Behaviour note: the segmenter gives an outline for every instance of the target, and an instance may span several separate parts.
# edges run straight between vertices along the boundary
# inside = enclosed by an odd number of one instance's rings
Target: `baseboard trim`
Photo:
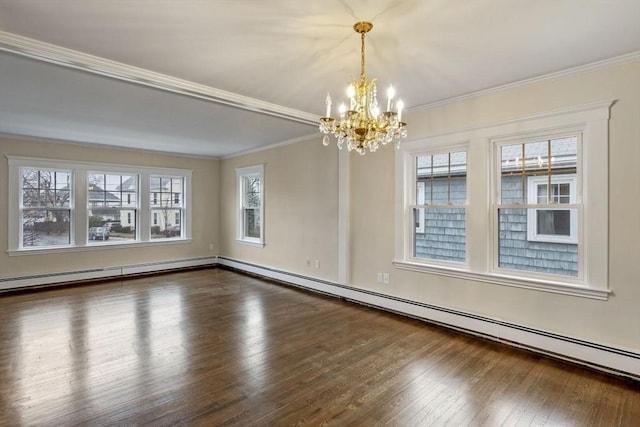
[[[16,277],[0,278],[0,291],[21,289],[65,283],[97,280],[142,274],[148,274],[170,270],[209,266],[215,266],[217,262],[217,257],[205,257],[144,263],[110,267],[63,272]]]
[[[226,257],[218,257],[218,265],[307,289],[317,292],[418,319],[517,347],[586,366],[598,370],[640,380],[640,353],[625,349],[613,347],[557,334],[473,314],[405,299],[302,275]]]

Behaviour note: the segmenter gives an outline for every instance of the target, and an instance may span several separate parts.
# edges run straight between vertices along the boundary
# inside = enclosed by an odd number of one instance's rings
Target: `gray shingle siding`
[[[578,276],[577,244],[537,242],[527,240],[527,213],[525,208],[500,209],[499,222],[499,267],[568,276]],[[466,261],[466,227],[465,210],[460,208],[426,208],[424,233],[415,233],[415,257],[460,262]],[[504,177],[502,184],[503,203],[523,202],[522,177]],[[459,201],[466,200],[466,183],[462,180],[451,180],[451,195],[453,201],[454,193]],[[433,181],[434,194],[445,196],[436,198],[437,202],[445,203],[447,191],[447,181]],[[426,200],[430,199],[430,183],[426,183]]]
[[[463,209],[448,209],[427,209],[425,216],[425,225],[424,229],[425,233],[416,233],[415,246],[415,257],[461,262],[464,262],[466,258],[466,227]]]
[[[465,208],[434,208],[426,209],[425,216],[424,233],[415,233],[415,257],[460,262],[464,262],[466,258],[466,229]],[[448,184],[451,183],[451,201],[462,205],[466,199],[466,181],[462,179],[455,179],[450,181],[445,180],[439,181],[433,181],[433,204],[448,204],[449,198]],[[430,201],[431,183],[427,182],[425,186],[425,200]]]

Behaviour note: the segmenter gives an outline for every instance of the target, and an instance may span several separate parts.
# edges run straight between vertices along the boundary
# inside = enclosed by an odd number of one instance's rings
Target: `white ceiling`
[[[370,20],[375,26],[366,39],[367,75],[377,77],[382,89],[392,82],[410,110],[439,101],[627,54],[640,52],[640,1],[636,0],[289,0],[252,1],[242,0],[91,0],[0,0],[0,132],[197,155],[222,157],[278,143],[303,139],[317,133],[316,119],[323,113],[327,90],[338,100],[350,77],[359,75],[359,36],[351,27],[357,20]]]

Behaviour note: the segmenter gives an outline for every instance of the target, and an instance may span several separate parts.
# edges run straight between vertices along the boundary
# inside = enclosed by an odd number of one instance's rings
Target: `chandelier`
[[[365,155],[366,151],[375,152],[380,146],[395,141],[398,147],[401,139],[407,136],[406,122],[402,122],[403,104],[401,100],[394,101],[395,92],[392,86],[388,88],[386,111],[381,111],[377,98],[376,78],[367,83],[365,68],[365,34],[369,32],[373,26],[370,22],[357,22],[353,27],[355,31],[361,35],[361,73],[359,82],[352,78],[347,90],[349,108],[344,103],[339,106],[339,118],[331,117],[331,98],[328,93],[326,99],[326,116],[320,118],[319,130],[324,134],[323,145],[328,146],[330,142],[329,134],[335,135],[339,150],[346,146],[349,151],[354,150],[361,155]]]

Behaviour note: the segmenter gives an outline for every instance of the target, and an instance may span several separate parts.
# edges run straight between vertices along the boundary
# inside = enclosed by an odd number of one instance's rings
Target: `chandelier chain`
[[[361,81],[363,84],[366,82],[365,61],[365,34],[363,31],[361,34]]]

